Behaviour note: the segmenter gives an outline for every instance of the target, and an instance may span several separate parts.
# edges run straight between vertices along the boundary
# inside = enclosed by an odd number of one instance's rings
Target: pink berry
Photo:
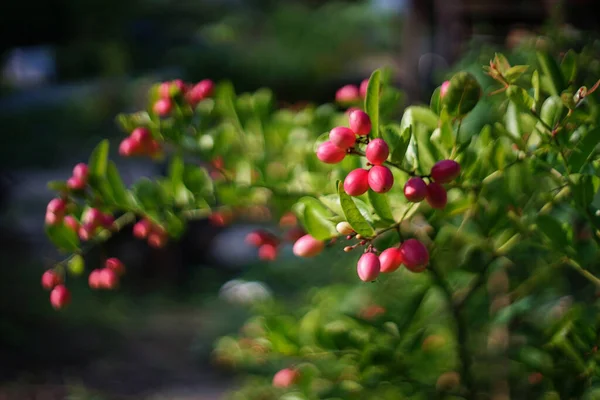
[[[89,224],[85,224],[79,228],[78,234],[81,240],[85,241],[90,240],[93,236],[96,230],[96,227]]]
[[[61,309],[70,304],[71,296],[69,291],[64,285],[60,284],[55,286],[53,290],[51,291],[50,296],[50,302],[52,306],[56,309]]]
[[[368,177],[370,172],[362,168],[358,168],[350,172],[346,177],[344,181],[344,191],[351,196],[359,196],[367,192],[369,188],[369,182]]]
[[[137,127],[131,132],[130,137],[132,141],[140,146],[145,146],[152,139],[152,135],[149,129],[142,127]]]
[[[63,215],[62,213],[58,213],[46,212],[45,217],[45,224],[50,226],[55,225],[59,223],[63,220]]]
[[[452,160],[441,160],[434,165],[431,170],[431,177],[435,182],[440,183],[446,183],[450,182],[458,177],[460,173],[460,165],[456,161]]]
[[[349,116],[351,113],[358,110],[359,111],[361,111],[361,109],[357,107],[351,107],[346,110],[345,114]]]
[[[173,87],[176,89],[176,93],[185,93],[187,90],[187,86],[185,82],[183,80],[179,79],[176,79],[171,82],[171,87]]]
[[[357,264],[357,272],[359,277],[362,281],[367,282],[374,281],[378,276],[380,272],[381,266],[379,259],[374,253],[369,252],[363,254],[360,258]]]
[[[376,165],[380,165],[384,163],[389,155],[389,148],[386,142],[383,139],[377,138],[371,141],[367,146],[365,152],[367,160],[372,164]]]
[[[102,287],[101,273],[101,269],[95,269],[89,274],[88,279],[88,283],[91,289],[98,289]]]
[[[423,243],[415,239],[407,239],[400,247],[400,251],[402,259],[402,263],[406,266],[406,268],[413,272],[420,272],[424,271],[429,261],[429,254],[427,249]]]
[[[145,219],[143,219],[135,224],[133,228],[133,234],[136,238],[140,239],[144,239],[148,236],[151,231],[152,225],[150,221]]]
[[[53,270],[48,270],[43,273],[43,274],[41,279],[42,287],[47,290],[51,290],[52,289],[57,285],[63,282],[60,276]]]
[[[356,110],[349,114],[349,124],[350,128],[355,134],[360,135],[368,135],[372,129],[370,117],[364,111],[360,110]]]
[[[72,176],[81,180],[85,183],[87,182],[88,174],[88,168],[87,164],[83,163],[79,163],[74,166],[72,173]]]
[[[359,89],[354,85],[349,84],[342,87],[337,91],[335,97],[337,102],[343,103],[347,103],[354,102],[360,100]]]
[[[277,257],[277,248],[275,245],[271,244],[264,244],[259,247],[258,251],[258,255],[261,260],[268,261],[274,261]]]
[[[324,247],[324,242],[316,239],[309,234],[306,234],[300,238],[294,243],[293,248],[293,252],[296,256],[301,257],[313,257],[319,254],[323,251]]]
[[[331,164],[335,164],[341,162],[344,158],[346,154],[345,150],[336,146],[330,141],[326,141],[319,145],[316,153],[319,160],[325,163]]]
[[[172,101],[168,98],[162,98],[158,100],[157,100],[153,106],[153,111],[158,115],[162,117],[168,116],[168,115],[171,111],[173,106]]]
[[[384,166],[379,166],[377,165],[372,167],[369,171],[368,176],[368,184],[372,190],[378,193],[385,193],[389,191],[393,185],[394,179],[392,172],[388,168]]]
[[[66,206],[67,205],[65,200],[60,198],[54,198],[48,203],[46,211],[51,213],[58,214],[64,213]]]
[[[394,247],[393,248],[389,248],[385,250],[380,254],[379,258],[381,266],[381,273],[390,273],[398,269],[402,263],[402,254],[398,248]]]
[[[197,89],[203,96],[205,98],[212,96],[212,95],[214,91],[214,86],[215,86],[212,80],[208,79],[204,79],[197,83],[195,86]]]
[[[287,388],[294,385],[298,380],[300,375],[298,371],[294,369],[290,368],[286,368],[279,371],[274,375],[272,383],[274,387],[281,388]]]
[[[265,231],[258,230],[249,233],[246,237],[245,242],[255,247],[259,247],[263,245],[267,244],[275,246],[277,245],[277,238],[270,233]]]
[[[156,232],[151,232],[148,236],[148,245],[151,247],[158,249],[162,248],[166,245],[167,241],[167,235],[162,233]]]
[[[111,257],[113,258],[108,258],[105,262],[105,267],[109,269],[114,271],[117,275],[123,275],[125,271],[125,267],[123,263],[117,258],[115,257]]]
[[[404,187],[404,194],[407,200],[411,202],[419,202],[426,198],[427,190],[427,186],[423,179],[419,177],[411,177],[406,183]]]
[[[356,139],[354,132],[348,128],[344,127],[334,127],[330,132],[329,138],[331,143],[338,147],[342,149],[346,149],[354,146]]]
[[[158,88],[158,93],[160,98],[169,98],[171,94],[170,92],[171,90],[171,82],[164,82],[160,84]]]
[[[82,190],[86,187],[86,181],[85,181],[78,177],[74,176],[72,176],[67,180],[66,184],[69,189],[77,191]]]
[[[154,157],[160,154],[161,150],[161,147],[158,141],[154,140],[151,140],[147,143],[146,148],[147,153],[150,157]]]
[[[369,79],[364,79],[361,83],[359,89],[359,94],[361,98],[365,98],[366,96],[367,91],[368,87]]]
[[[64,217],[64,223],[68,228],[77,233],[79,229],[80,225],[76,218],[70,215]]]
[[[444,81],[441,86],[440,89],[440,96],[441,98],[445,97],[446,94],[450,85],[450,81]]]
[[[95,208],[88,208],[84,213],[82,217],[82,223],[90,227],[95,227],[99,226],[102,222],[104,218],[103,213],[99,209]]]
[[[108,214],[103,214],[101,219],[100,222],[101,226],[107,229],[112,229],[114,226],[114,218],[112,215]]]
[[[446,206],[447,202],[447,193],[444,187],[439,184],[435,182],[431,182],[427,187],[426,199],[430,206],[435,209],[442,209]]]
[[[108,290],[113,289],[117,287],[119,279],[117,273],[113,270],[108,268],[104,268],[100,270],[99,277],[100,288],[110,289]]]
[[[120,144],[119,149],[119,153],[121,156],[128,157],[137,155],[141,154],[143,148],[139,142],[134,141],[132,137],[126,137]]]

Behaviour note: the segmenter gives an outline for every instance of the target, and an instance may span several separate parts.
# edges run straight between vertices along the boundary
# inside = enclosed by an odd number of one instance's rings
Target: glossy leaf
[[[351,196],[348,195],[344,190],[342,181],[338,181],[338,193],[343,211],[347,221],[355,231],[365,237],[370,237],[374,235],[374,230],[365,219],[360,212],[354,202]]]
[[[112,195],[116,204],[122,207],[128,207],[130,203],[130,199],[129,194],[122,180],[117,167],[113,161],[109,161],[106,175],[107,181],[111,189]]]
[[[535,104],[536,110],[539,109],[539,104],[541,96],[540,82],[539,71],[535,70],[532,75],[532,80],[531,80],[533,91],[533,96]]]
[[[305,196],[298,200],[293,209],[307,232],[317,239],[324,240],[337,236],[338,234],[335,228],[335,223],[330,220],[333,215],[323,204],[316,199],[312,197]]]
[[[553,129],[561,120],[564,107],[560,97],[556,96],[549,96],[544,102],[541,109],[540,113],[540,117],[547,125]]]
[[[431,97],[430,104],[430,109],[437,114],[440,114],[441,110],[441,100],[440,96],[441,88],[437,87],[434,91]]]
[[[546,78],[545,83],[548,85],[547,89],[551,95],[559,96],[565,88],[564,79],[559,67],[554,59],[548,54],[544,52],[538,52],[537,55],[538,62],[539,62],[543,73]]]
[[[47,235],[54,245],[58,248],[64,251],[69,252],[73,252],[78,250],[80,242],[77,233],[62,223],[59,223],[55,225],[46,226],[45,230]]]
[[[576,77],[577,73],[576,56],[575,52],[570,48],[565,54],[561,62],[560,67],[562,74],[567,84],[574,81]]]
[[[548,237],[553,244],[559,251],[565,248],[567,244],[567,238],[566,233],[563,229],[560,223],[553,217],[549,215],[539,215],[536,219],[536,224],[540,233]]]
[[[406,155],[406,152],[410,143],[412,132],[412,126],[407,126],[403,132],[397,124],[389,124],[384,128],[383,132],[384,140],[389,144],[391,156],[390,158],[392,162],[398,163],[402,163]]]
[[[579,141],[568,159],[569,166],[572,173],[576,173],[580,171],[586,163],[595,150],[599,142],[600,144],[600,127],[591,130]]]
[[[588,207],[592,202],[594,198],[594,194],[596,193],[593,182],[593,177],[589,175],[572,174],[569,178],[574,182],[573,189],[573,194],[574,198],[578,205],[584,209]]]
[[[365,111],[369,116],[371,121],[372,127],[371,134],[375,137],[379,137],[380,134],[379,129],[379,118],[380,94],[381,86],[380,77],[381,73],[380,70],[375,70],[372,74],[369,80],[367,91],[365,99]]]
[[[89,159],[88,166],[88,172],[91,179],[100,179],[105,177],[107,169],[108,163],[109,146],[109,142],[106,138],[98,144],[92,152]]]
[[[529,69],[529,65],[518,65],[516,66],[510,67],[504,74],[505,79],[510,83],[514,83]]]
[[[377,215],[383,220],[392,222],[394,219],[392,213],[386,193],[377,193],[369,189],[368,193],[368,197],[371,204]]]
[[[510,85],[506,91],[507,97],[519,108],[523,110],[532,110],[534,103],[534,99],[522,88],[514,85]]]

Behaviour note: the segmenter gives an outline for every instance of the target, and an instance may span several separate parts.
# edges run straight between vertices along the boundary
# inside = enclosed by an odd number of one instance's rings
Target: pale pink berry
[[[70,215],[64,217],[64,223],[68,228],[77,233],[79,229],[80,225],[76,218]]]
[[[357,272],[359,277],[362,281],[367,282],[373,281],[379,276],[381,265],[378,256],[373,253],[369,252],[363,254],[360,258],[357,264]]]
[[[113,289],[117,287],[119,280],[119,278],[116,271],[106,267],[101,269],[99,275],[99,279],[100,287],[106,289]]]
[[[54,198],[48,203],[46,211],[49,212],[57,214],[64,213],[66,208],[66,202],[64,199],[58,198]]]
[[[142,127],[137,127],[131,132],[130,137],[133,142],[137,144],[141,147],[147,145],[150,140],[152,139],[152,135],[149,129]]]
[[[445,97],[446,94],[450,85],[450,81],[444,81],[441,86],[440,89],[440,96],[441,98]]]
[[[69,189],[78,191],[79,190],[83,190],[86,186],[86,181],[78,177],[74,176],[72,176],[67,180],[66,184]]]
[[[400,250],[402,261],[406,268],[413,272],[423,272],[429,262],[429,253],[425,245],[416,239],[408,239],[400,245]]]
[[[369,171],[359,168],[350,172],[346,177],[344,181],[344,190],[348,195],[353,196],[359,196],[367,192],[369,188]]]
[[[330,131],[329,138],[331,143],[338,147],[342,149],[346,149],[354,146],[356,139],[354,132],[350,129],[346,127],[335,127]]]
[[[342,87],[336,92],[336,101],[342,103],[349,103],[354,102],[360,100],[359,89],[354,85],[349,84]]]
[[[59,223],[63,220],[63,213],[58,213],[46,212],[45,217],[45,224],[51,226],[55,225]]]
[[[172,109],[173,104],[171,100],[168,98],[161,98],[154,103],[153,107],[153,111],[158,115],[162,117],[168,116]]]
[[[294,385],[298,380],[300,376],[299,372],[296,370],[291,368],[287,368],[279,371],[274,375],[272,383],[273,386],[279,388],[287,388]]]
[[[81,180],[85,183],[87,182],[88,174],[88,168],[87,164],[83,163],[79,163],[74,166],[72,173],[72,176]]]
[[[88,283],[91,289],[98,289],[102,287],[101,270],[99,269],[95,269],[89,274],[88,279]]]
[[[378,193],[385,193],[389,191],[393,185],[394,179],[392,172],[388,168],[384,166],[379,166],[377,165],[372,167],[369,171],[368,176],[368,184],[372,190]]]
[[[434,165],[431,170],[431,177],[435,182],[440,183],[446,183],[450,182],[458,177],[460,173],[460,165],[456,161],[452,160],[441,160]]]
[[[439,184],[435,182],[432,182],[427,185],[427,190],[426,199],[430,206],[435,209],[442,209],[446,206],[447,202],[447,193],[444,187]]]
[[[389,148],[386,142],[383,139],[377,138],[371,141],[367,146],[365,152],[367,160],[372,164],[376,165],[380,165],[384,163],[389,155]]]
[[[336,146],[330,141],[326,141],[319,145],[316,153],[319,160],[325,163],[332,164],[338,163],[342,161],[346,154],[345,150]]]
[[[361,110],[356,110],[349,114],[349,124],[350,128],[355,134],[360,135],[368,135],[370,132],[372,127],[370,118],[367,113]]]
[[[301,257],[313,257],[319,254],[323,251],[324,247],[324,242],[316,239],[312,236],[310,234],[306,234],[300,238],[294,243],[293,248],[293,252],[296,256]]]
[[[42,287],[47,290],[51,290],[52,289],[57,285],[63,282],[62,281],[62,280],[59,274],[58,274],[53,270],[48,270],[43,273],[41,280],[42,286]]]
[[[398,269],[402,263],[402,254],[397,246],[392,248],[389,248],[383,251],[379,256],[381,273],[390,273]]]
[[[365,98],[366,96],[367,91],[368,87],[369,79],[364,79],[361,83],[359,89],[359,94],[361,98]]]
[[[56,309],[61,309],[70,304],[71,296],[69,291],[64,285],[60,284],[55,286],[53,290],[51,291],[50,296],[50,302],[52,306]]]
[[[427,185],[421,177],[410,177],[404,187],[404,194],[407,200],[411,202],[419,202],[426,198],[427,192]]]

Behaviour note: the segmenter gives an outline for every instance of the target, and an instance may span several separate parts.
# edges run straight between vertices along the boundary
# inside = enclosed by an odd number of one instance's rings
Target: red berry
[[[338,163],[342,161],[346,154],[345,150],[336,146],[330,141],[326,141],[321,144],[318,148],[316,153],[319,160],[325,163],[332,164]]]
[[[419,177],[411,177],[406,183],[404,187],[404,194],[408,201],[415,202],[419,202],[426,198],[427,192],[427,186],[423,179]]]
[[[136,238],[140,239],[144,239],[148,237],[149,233],[151,232],[152,226],[151,222],[149,220],[143,219],[135,224],[133,228],[133,234]]]
[[[101,270],[99,269],[95,269],[89,274],[88,279],[88,283],[91,289],[98,289],[102,287],[101,276]]]
[[[368,135],[371,130],[371,121],[369,116],[364,111],[360,110],[356,110],[349,114],[349,124],[350,128],[355,134],[360,135]]]
[[[201,81],[195,85],[187,92],[186,97],[187,101],[193,106],[197,105],[200,102],[206,98],[210,97],[214,91],[214,83],[210,80],[206,79]]]
[[[383,166],[376,166],[378,165],[372,167],[369,171],[368,176],[368,184],[372,190],[378,193],[384,193],[389,191],[393,185],[394,181],[393,174],[387,167]]]
[[[426,199],[430,206],[435,209],[442,209],[446,206],[447,202],[447,193],[444,187],[439,184],[435,182],[431,182],[427,187]]]
[[[457,178],[460,173],[460,165],[456,161],[450,160],[441,160],[434,165],[431,170],[431,176],[434,181],[438,183],[447,183]]]
[[[377,165],[383,164],[386,160],[389,154],[389,148],[386,142],[383,139],[377,138],[371,141],[367,146],[365,152],[367,160],[372,164]]]
[[[88,168],[87,164],[83,163],[79,163],[74,166],[72,173],[72,176],[81,180],[85,182],[87,182],[88,174]]]
[[[69,291],[64,285],[60,284],[55,286],[53,290],[51,291],[50,296],[50,302],[52,306],[56,309],[61,309],[70,304],[71,296]]]
[[[125,271],[125,267],[123,263],[117,258],[115,257],[111,257],[113,258],[108,258],[105,262],[105,267],[109,269],[114,271],[118,276],[123,275]]]
[[[104,268],[100,270],[99,277],[100,288],[113,289],[117,287],[119,279],[117,273],[113,270],[108,268]]]
[[[56,214],[60,214],[64,212],[66,208],[66,204],[67,205],[65,200],[60,198],[54,198],[48,203],[47,208],[47,212],[48,212]]]
[[[86,185],[86,181],[78,177],[74,176],[73,176],[68,179],[66,183],[67,187],[71,190],[82,190],[84,189]]]
[[[158,141],[154,140],[151,140],[147,143],[146,148],[147,153],[150,157],[154,157],[158,155],[161,151],[161,147]]]
[[[344,181],[344,191],[351,196],[359,196],[367,192],[369,188],[369,182],[368,177],[370,172],[362,168],[358,168],[350,172],[346,177]]]
[[[167,241],[167,237],[166,234],[162,234],[157,232],[151,232],[148,236],[148,245],[152,247],[157,249],[162,248],[166,245]]]
[[[277,248],[275,245],[271,244],[264,244],[260,246],[258,251],[258,255],[261,260],[268,261],[273,261],[276,259],[277,255]]]
[[[62,283],[62,280],[59,274],[58,274],[53,270],[48,270],[43,273],[41,280],[42,287],[47,290],[51,290],[52,289],[57,285]]]
[[[427,249],[423,243],[415,239],[407,239],[400,247],[400,251],[402,259],[402,263],[406,266],[406,268],[413,272],[420,272],[424,271],[429,261],[429,254]]]
[[[214,212],[208,218],[210,223],[214,226],[225,226],[229,223],[229,219],[222,213],[218,212]]]
[[[142,146],[147,145],[150,140],[152,139],[152,135],[149,129],[142,127],[137,127],[131,132],[130,137],[132,141],[140,146]]]
[[[299,372],[297,370],[289,368],[281,370],[276,373],[273,378],[273,382],[272,383],[274,387],[281,388],[287,388],[295,384],[298,380],[300,376]]]
[[[120,144],[119,149],[119,153],[121,156],[128,157],[137,155],[141,154],[143,148],[140,143],[135,141],[132,137],[126,137]]]
[[[378,276],[380,272],[381,266],[379,258],[374,253],[368,252],[370,253],[364,253],[360,258],[357,264],[357,272],[359,277],[362,281],[367,282],[374,281]]]
[[[319,254],[323,251],[324,247],[324,242],[316,239],[309,234],[307,234],[296,240],[293,246],[293,252],[296,256],[301,257],[313,257]]]
[[[450,85],[450,81],[444,81],[441,86],[440,89],[440,96],[441,98],[445,97],[446,94]]]
[[[153,107],[153,111],[158,115],[162,117],[168,116],[168,115],[171,111],[173,106],[172,101],[168,98],[161,98],[154,103]]]
[[[284,240],[294,243],[300,238],[306,234],[306,232],[300,227],[296,226],[291,229],[285,233]]]
[[[275,245],[277,244],[277,240],[273,235],[268,232],[262,231],[257,230],[249,233],[246,237],[245,242],[253,246],[258,247],[266,244]]]
[[[108,214],[103,214],[101,220],[101,224],[104,228],[108,229],[112,229],[114,226],[114,218],[112,215]]]
[[[298,220],[295,214],[291,212],[286,212],[286,213],[282,215],[279,221],[279,226],[283,228],[288,227],[293,227],[297,225],[298,221]]]
[[[64,217],[64,224],[68,227],[73,231],[77,233],[79,229],[80,225],[76,218],[70,215]]]
[[[338,147],[342,149],[346,149],[354,146],[356,139],[354,132],[350,129],[346,127],[335,127],[330,131],[329,138],[331,143]]]
[[[335,97],[337,102],[344,103],[354,102],[360,100],[359,89],[354,85],[349,84],[342,87],[337,91]]]
[[[367,91],[368,87],[369,79],[364,79],[361,83],[359,89],[359,94],[361,98],[365,98],[366,96]]]
[[[381,266],[381,273],[390,273],[398,269],[403,262],[402,258],[402,254],[399,248],[393,247],[394,248],[389,248],[385,250],[380,254],[379,258]]]

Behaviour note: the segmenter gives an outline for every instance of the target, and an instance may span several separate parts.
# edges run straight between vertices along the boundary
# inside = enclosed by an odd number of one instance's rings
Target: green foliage
[[[217,363],[249,372],[253,377],[230,398],[295,399],[479,398],[493,396],[494,387],[509,386],[514,398],[576,398],[593,396],[600,369],[597,351],[600,322],[597,300],[600,246],[597,193],[600,186],[598,152],[600,114],[595,83],[586,71],[587,50],[567,53],[560,64],[550,52],[537,51],[524,62],[512,66],[513,56],[496,53],[483,71],[455,73],[443,99],[437,89],[428,107],[415,104],[405,109],[400,121],[390,117],[394,105],[382,100],[392,91],[381,70],[370,77],[364,107],[369,114],[375,131],[370,138],[360,138],[338,164],[322,164],[314,153],[333,127],[349,123],[345,112],[330,104],[292,109],[275,109],[270,91],[238,94],[227,81],[217,85],[213,96],[191,106],[182,95],[172,94],[172,114],[161,118],[151,110],[159,89],[153,88],[148,111],[118,117],[128,135],[134,127],[145,126],[160,145],[169,165],[167,177],[144,178],[127,189],[108,157],[108,143],[102,141],[90,159],[89,189],[77,194],[59,182],[51,185],[77,210],[90,205],[119,216],[115,229],[143,217],[165,228],[172,239],[181,235],[188,219],[254,215],[257,208],[268,208],[276,220],[292,210],[304,231],[327,244],[327,252],[338,252],[345,237],[336,231],[336,224],[346,220],[358,235],[350,234],[348,252],[381,251],[413,237],[426,244],[431,259],[422,274],[402,267],[395,273],[380,275],[373,284],[335,284],[311,291],[301,305],[269,300],[256,305],[253,316],[238,334],[219,339],[214,354]],[[351,170],[367,166],[362,147],[375,136],[380,136],[389,144],[391,157],[383,164],[393,171],[395,185],[388,194],[367,193],[351,198],[341,182]],[[433,208],[427,201],[411,204],[401,192],[409,176],[420,176],[430,184],[432,167],[443,158],[458,162],[461,174],[445,186],[449,200],[445,208]],[[73,234],[59,224],[47,230],[58,247],[78,253],[86,251]],[[272,387],[273,374],[283,368],[297,368],[300,379],[286,388]],[[94,237],[89,245],[102,240],[111,232]],[[207,163],[191,162],[196,157]]]

